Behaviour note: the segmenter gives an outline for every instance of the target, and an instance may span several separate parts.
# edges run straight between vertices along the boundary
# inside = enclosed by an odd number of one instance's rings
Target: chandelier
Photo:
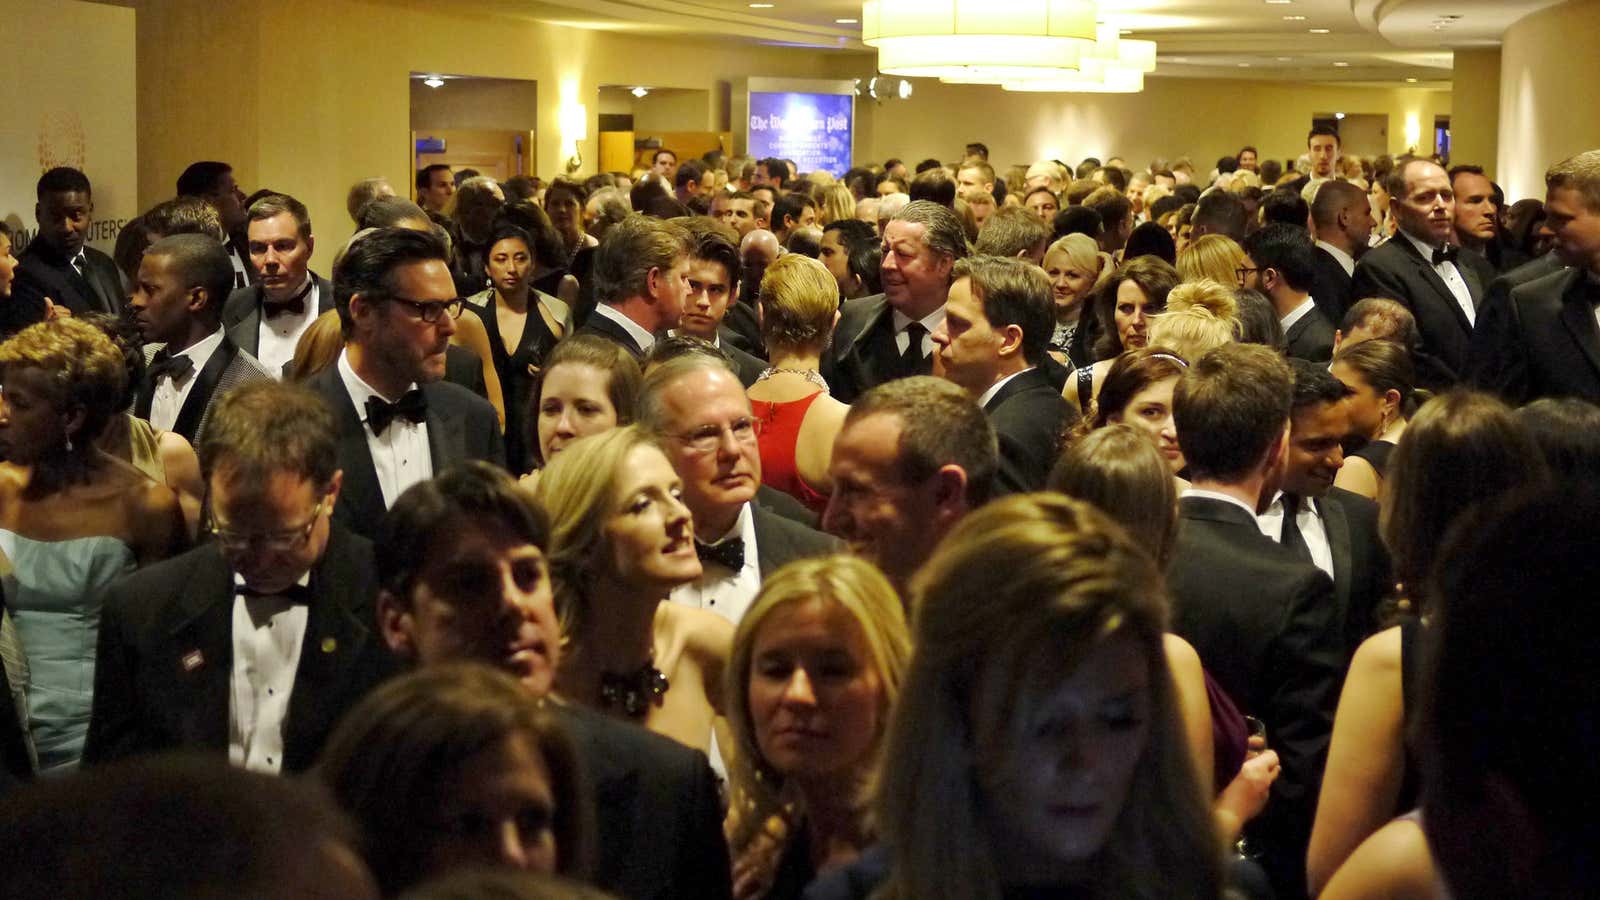
[[[950,83],[997,84],[1011,90],[1109,92],[1135,92],[1143,89],[1143,74],[1155,69],[1156,47],[1154,41],[1122,39],[1115,24],[1096,23],[1096,8],[1092,0],[865,0],[862,18],[863,42],[879,50],[879,72],[904,77],[934,77]]]

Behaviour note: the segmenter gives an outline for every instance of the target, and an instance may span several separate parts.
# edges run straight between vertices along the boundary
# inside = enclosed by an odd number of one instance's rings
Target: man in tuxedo
[[[1450,244],[1454,234],[1454,196],[1446,170],[1426,159],[1412,159],[1398,164],[1386,180],[1399,232],[1387,242],[1365,254],[1357,264],[1352,281],[1352,296],[1359,298],[1374,296],[1392,298],[1410,309],[1418,324],[1420,351],[1437,358],[1446,368],[1453,382],[1467,374],[1471,336],[1479,304],[1493,277],[1492,268],[1479,253]]]
[[[177,432],[192,444],[198,444],[214,404],[237,386],[274,377],[252,355],[233,344],[221,326],[222,306],[235,277],[224,248],[208,235],[181,233],[150,244],[142,259],[128,309],[146,344],[147,367],[135,399],[135,414],[148,420],[157,430]]]
[[[1246,257],[1242,265],[1241,287],[1260,291],[1272,302],[1284,332],[1287,356],[1322,362],[1331,360],[1335,329],[1334,325],[1322,312],[1309,292],[1315,284],[1315,264],[1314,249],[1305,229],[1281,223],[1270,223],[1248,235],[1243,244]]]
[[[385,511],[405,489],[460,461],[478,459],[505,466],[504,445],[493,406],[469,390],[445,381],[446,349],[463,302],[456,294],[444,244],[430,233],[389,227],[364,234],[349,245],[334,274],[334,295],[346,342],[337,362],[311,377],[307,383],[334,411],[344,498],[334,512],[338,522],[369,538],[376,530]]]
[[[671,600],[714,612],[736,625],[755,598],[764,579],[788,561],[837,550],[838,542],[766,508],[756,500],[761,483],[761,462],[749,399],[725,359],[704,353],[684,353],[654,367],[644,380],[639,401],[640,423],[660,436],[666,453],[683,484],[683,501],[693,515],[696,547],[705,571],[699,580],[673,590]]]
[[[389,654],[373,630],[376,581],[370,544],[333,521],[342,488],[332,415],[316,396],[302,388],[268,381],[245,386],[222,400],[199,448],[216,539],[176,558],[142,569],[113,583],[105,593],[95,672],[95,694],[84,760],[91,764],[134,755],[178,749],[225,753],[235,765],[262,772],[298,772],[310,766],[339,717],[391,670]]]
[[[385,642],[402,659],[421,666],[463,661],[479,661],[513,674],[534,696],[547,697],[561,660],[562,641],[548,572],[549,526],[544,513],[503,473],[483,463],[467,463],[406,490],[385,518],[377,544],[378,571],[383,572],[377,620]],[[717,900],[730,897],[730,868],[715,780],[704,753],[581,705],[550,699],[544,704],[570,736],[580,759],[596,822],[596,884],[621,896],[643,900]]]
[[[1392,590],[1389,559],[1379,537],[1377,503],[1332,484],[1343,463],[1342,443],[1352,430],[1344,400],[1349,390],[1321,364],[1290,358],[1294,381],[1294,397],[1282,488],[1258,519],[1263,534],[1296,552],[1301,559],[1313,563],[1333,580],[1347,661],[1362,641],[1378,630],[1379,604]]]
[[[932,334],[942,321],[954,263],[969,254],[961,222],[950,209],[927,200],[908,203],[883,226],[881,274],[883,293],[845,302],[830,351],[822,361],[822,373],[836,398],[848,403],[878,384],[898,378],[932,373]]]
[[[619,344],[641,360],[661,332],[677,327],[684,312],[692,239],[687,229],[677,223],[635,213],[610,229],[595,255],[593,276],[598,306],[576,333],[596,335]]]
[[[1227,190],[1213,189],[1206,192],[1197,202],[1191,221],[1191,243],[1208,234],[1220,234],[1238,242],[1243,242],[1248,223],[1248,217],[1242,199]]]
[[[740,258],[734,234],[729,228],[706,217],[693,217],[684,222],[692,240],[683,313],[674,334],[684,334],[709,342],[732,361],[741,383],[746,387],[752,386],[766,368],[766,363],[737,346],[742,340],[723,323],[740,288]]]
[[[1352,279],[1356,260],[1369,249],[1371,234],[1376,225],[1367,193],[1352,183],[1340,181],[1327,181],[1319,187],[1309,210],[1315,238],[1315,276],[1312,296],[1329,322],[1338,322],[1357,299],[1352,293]]]
[[[994,427],[998,442],[997,494],[1007,494],[1041,490],[1054,463],[1063,430],[1077,417],[1042,368],[1055,322],[1051,283],[1043,270],[1020,259],[992,256],[974,256],[957,261],[943,321],[933,334],[942,375],[975,399]]]
[[[929,376],[914,376],[885,383],[866,392],[854,403],[834,444],[829,468],[834,488],[822,518],[824,530],[844,540],[852,552],[879,566],[906,599],[909,582],[937,545],[965,514],[987,502],[993,494],[998,458],[996,433],[983,411],[964,390],[949,382]]]
[[[115,263],[107,255],[85,244],[94,209],[90,180],[76,168],[58,167],[45,172],[37,181],[35,215],[40,230],[18,258],[5,319],[8,332],[45,320],[48,314],[47,300],[76,316],[91,312],[120,313],[124,305],[124,291]]]
[[[1189,366],[1174,393],[1174,417],[1193,485],[1180,500],[1180,525],[1167,581],[1173,600],[1172,630],[1194,646],[1208,672],[1245,713],[1265,722],[1268,744],[1279,754],[1282,768],[1264,813],[1253,822],[1248,833],[1279,897],[1304,896],[1306,855],[1341,672],[1343,638],[1332,581],[1322,570],[1262,534],[1256,517],[1282,485],[1293,391],[1289,366],[1273,350],[1259,345],[1231,344],[1211,351]]]
[[[766,352],[756,309],[760,283],[766,270],[782,251],[774,235],[762,225],[744,232],[739,243],[740,272],[737,302],[730,305],[724,320],[726,338],[748,353],[759,358],[765,358]]]
[[[1536,261],[1522,268],[1533,278],[1511,287],[1505,298],[1485,307],[1479,333],[1474,336],[1473,382],[1517,404],[1545,396],[1573,396],[1600,403],[1600,332],[1594,311],[1600,295],[1600,187],[1600,151],[1586,151],[1551,167],[1547,173],[1546,223],[1555,236],[1555,256],[1569,268],[1538,274],[1552,264]]]
[[[247,244],[252,265],[260,275],[257,283],[231,293],[223,310],[223,323],[232,342],[257,358],[270,372],[280,372],[293,358],[298,341],[317,316],[334,308],[333,284],[308,270],[315,243],[308,211],[303,203],[287,195],[270,195],[254,202],[247,213]]]
[[[191,164],[179,177],[176,187],[177,197],[198,197],[216,208],[226,236],[226,248],[235,276],[234,289],[241,289],[256,281],[258,275],[250,262],[247,248],[245,206],[246,196],[236,183],[231,166],[224,162],[202,161]]]

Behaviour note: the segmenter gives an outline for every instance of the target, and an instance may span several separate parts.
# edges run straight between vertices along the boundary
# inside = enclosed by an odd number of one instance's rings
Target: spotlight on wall
[[[1338,120],[1343,120],[1345,117],[1345,113],[1341,112],[1335,112],[1334,117]]]
[[[649,94],[649,89],[642,86],[636,86],[629,91],[635,98],[643,98]]]
[[[445,81],[436,75],[432,75],[422,81],[426,86],[437,89],[445,84]]]
[[[908,99],[912,96],[913,90],[913,85],[908,81],[903,79],[899,81],[897,92],[898,97],[903,100]]]

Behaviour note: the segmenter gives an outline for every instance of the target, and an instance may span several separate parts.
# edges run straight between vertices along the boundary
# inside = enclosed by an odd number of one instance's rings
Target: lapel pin
[[[192,672],[198,670],[204,663],[203,655],[199,649],[194,649],[183,655],[181,659],[181,664],[185,672]]]
[[[335,652],[337,648],[337,642],[335,638],[331,637],[325,637],[322,641],[320,646],[323,653],[328,654]]]

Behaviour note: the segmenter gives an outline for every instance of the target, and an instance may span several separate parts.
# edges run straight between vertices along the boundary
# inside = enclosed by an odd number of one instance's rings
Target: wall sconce
[[[572,153],[565,163],[566,173],[570,175],[576,172],[582,165],[581,143],[587,139],[587,110],[585,104],[574,102],[562,103],[559,113],[559,121],[563,143],[571,143]]]
[[[1421,129],[1419,115],[1415,112],[1408,112],[1406,116],[1404,130],[1405,141],[1410,151],[1414,152],[1421,139]]]

